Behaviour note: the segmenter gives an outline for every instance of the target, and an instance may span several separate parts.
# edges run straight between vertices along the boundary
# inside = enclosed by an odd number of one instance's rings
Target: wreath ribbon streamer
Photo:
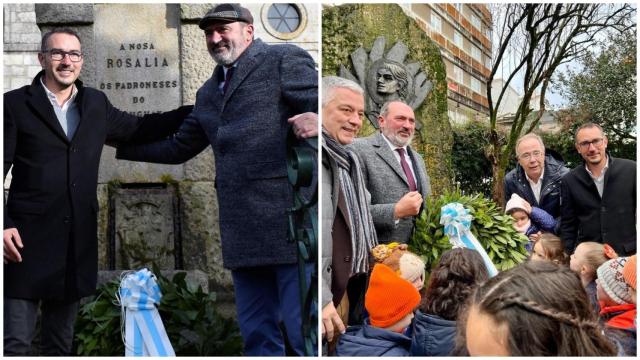
[[[169,340],[156,306],[160,301],[162,295],[154,275],[148,269],[144,269],[126,274],[121,281],[118,293],[125,327],[124,341],[125,347],[125,356],[176,356]]]
[[[447,204],[441,208],[441,213],[440,224],[444,226],[444,230],[454,248],[459,247],[469,248],[478,252],[481,256],[489,273],[490,278],[494,276],[498,273],[497,269],[489,257],[487,253],[476,238],[470,231],[471,222],[473,218],[462,204],[455,202]]]

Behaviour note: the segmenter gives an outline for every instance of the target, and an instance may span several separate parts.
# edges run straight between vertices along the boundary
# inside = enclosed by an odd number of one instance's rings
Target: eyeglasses
[[[603,142],[603,138],[596,138],[596,139],[589,141],[584,141],[577,144],[584,150],[588,149],[590,145],[593,145],[597,148],[601,146]]]
[[[537,150],[530,153],[524,153],[518,156],[519,159],[525,160],[529,160],[532,156],[536,158],[541,158],[539,157],[543,155],[543,152]]]
[[[52,60],[58,61],[62,61],[66,55],[69,55],[69,59],[73,62],[78,62],[82,60],[83,54],[80,52],[76,51],[72,51],[68,52],[58,49],[52,49],[48,50],[42,52],[44,53],[49,53],[51,57]]]

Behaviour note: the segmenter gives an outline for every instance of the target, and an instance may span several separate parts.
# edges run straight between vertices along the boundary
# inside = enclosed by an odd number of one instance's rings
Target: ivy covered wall
[[[453,173],[451,167],[451,153],[453,141],[452,132],[447,113],[447,92],[446,69],[438,47],[397,4],[349,4],[324,9],[322,16],[322,76],[338,75],[340,65],[344,65],[348,70],[353,71],[350,56],[352,52],[361,46],[369,53],[376,37],[382,36],[386,38],[385,53],[398,41],[402,41],[409,49],[407,62],[419,62],[428,79],[433,83],[433,87],[423,103],[415,110],[416,120],[421,123],[421,129],[417,133],[413,145],[422,155],[431,179],[432,193],[437,196],[452,188]],[[368,136],[377,130],[366,120],[358,136]]]

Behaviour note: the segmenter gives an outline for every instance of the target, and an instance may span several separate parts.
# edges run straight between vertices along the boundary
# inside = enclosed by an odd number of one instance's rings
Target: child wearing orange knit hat
[[[412,338],[404,334],[413,317],[413,311],[420,302],[420,295],[417,289],[408,281],[399,276],[397,272],[385,265],[380,263],[375,265],[371,274],[368,289],[365,296],[365,307],[368,313],[369,317],[362,326],[352,326],[347,329],[346,333],[342,335],[336,349],[336,355],[341,356],[408,356]]]

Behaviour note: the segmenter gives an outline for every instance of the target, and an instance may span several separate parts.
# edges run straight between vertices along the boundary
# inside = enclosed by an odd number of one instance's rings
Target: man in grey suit
[[[361,162],[366,184],[371,196],[371,211],[377,234],[379,243],[399,242],[407,243],[412,235],[416,217],[422,208],[423,198],[431,194],[429,179],[422,157],[410,147],[415,131],[415,117],[412,108],[401,101],[393,101],[383,104],[378,120],[380,128],[380,132],[368,137],[354,140],[353,146]]]
[[[216,177],[215,181],[219,203],[219,221],[224,266],[232,271],[238,320],[244,341],[244,355],[285,356],[284,339],[278,323],[283,320],[291,347],[299,355],[303,355],[304,347],[301,331],[301,311],[297,267],[296,244],[288,241],[286,210],[292,206],[293,190],[288,182],[286,162],[287,135],[290,130],[299,138],[317,136],[318,78],[313,59],[303,49],[290,45],[271,46],[253,38],[253,17],[247,9],[237,4],[219,4],[205,15],[199,25],[205,32],[208,49],[217,64],[212,76],[198,91],[194,109],[173,138],[162,142],[118,149],[118,157],[124,159],[175,164],[184,162],[211,145],[215,156]],[[309,266],[307,284],[311,270]]]

